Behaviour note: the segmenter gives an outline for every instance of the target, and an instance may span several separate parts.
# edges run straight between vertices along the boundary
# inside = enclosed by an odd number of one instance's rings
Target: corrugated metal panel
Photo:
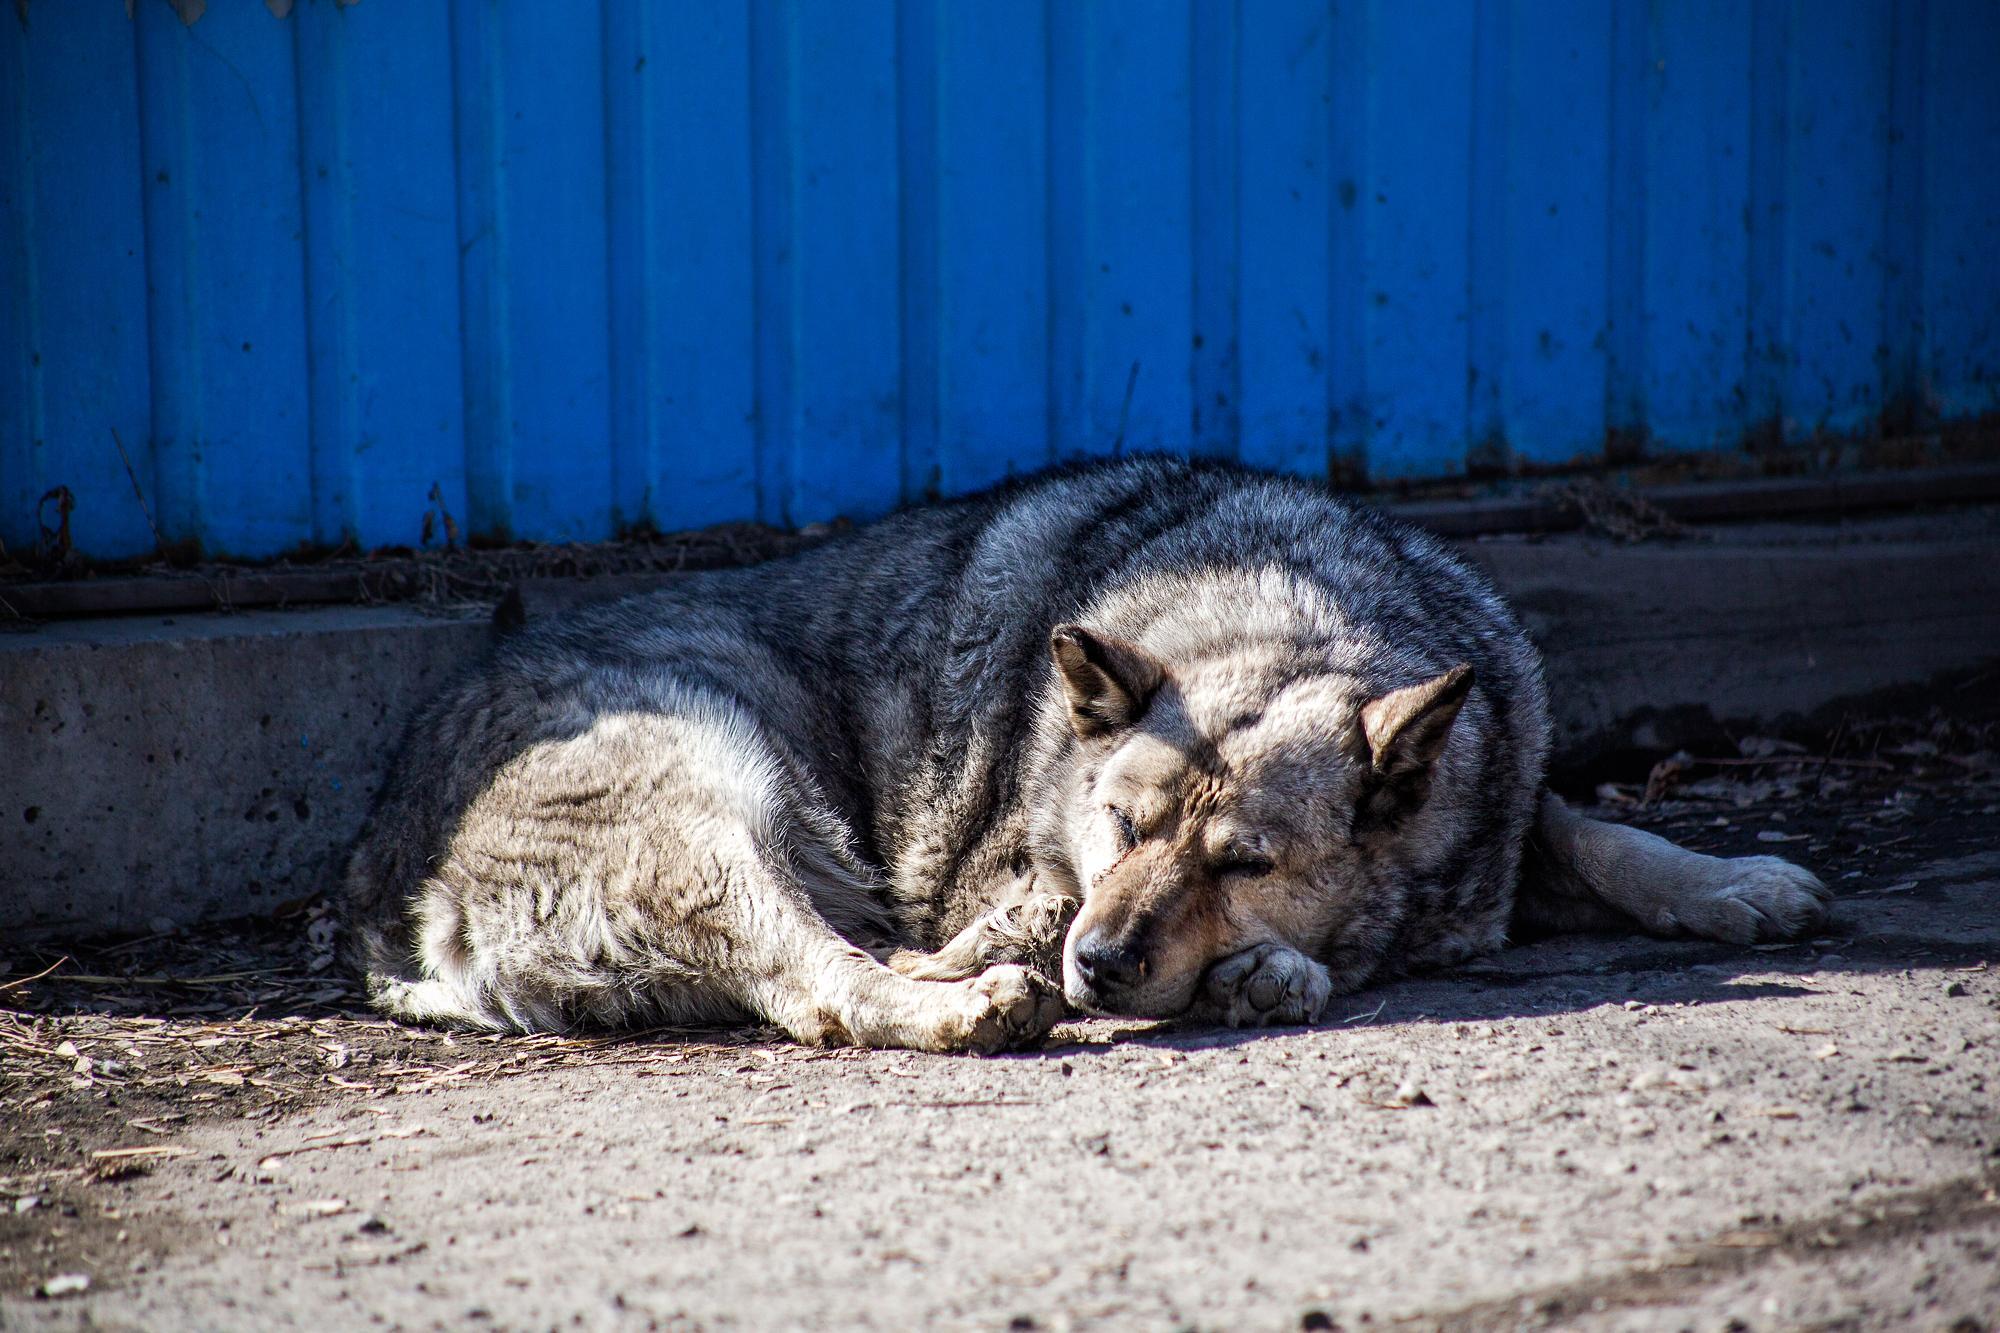
[[[795,524],[967,489],[1058,459],[1167,447],[1346,479],[1394,480],[1795,440],[2000,411],[2000,12],[1988,0],[1460,1],[1421,6],[1318,0],[1111,0],[997,5],[746,0],[580,4],[212,1],[191,26],[165,0],[31,0],[0,23],[0,541],[32,546],[41,496],[67,485],[79,549],[112,558],[177,543],[251,557],[305,544],[415,544],[430,529],[563,540],[748,517]]]

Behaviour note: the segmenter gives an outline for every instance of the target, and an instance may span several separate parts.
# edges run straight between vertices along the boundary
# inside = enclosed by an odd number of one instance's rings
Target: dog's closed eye
[[[1219,877],[1236,876],[1247,878],[1259,878],[1269,875],[1275,868],[1274,862],[1268,858],[1255,856],[1238,856],[1226,858],[1215,865],[1215,872]]]

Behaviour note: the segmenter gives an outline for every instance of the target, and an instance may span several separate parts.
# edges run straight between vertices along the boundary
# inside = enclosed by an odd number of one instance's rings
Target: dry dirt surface
[[[330,924],[314,903],[258,927],[44,952],[15,948],[0,970],[0,1328],[355,1328],[1592,1329],[1995,1328],[2000,1322],[2000,783],[1992,725],[1933,718],[1843,726],[1817,743],[1743,737],[1731,755],[1680,756],[1597,792],[1609,811],[1713,851],[1783,853],[1817,867],[1842,895],[1827,933],[1809,943],[1752,949],[1640,939],[1556,939],[1339,1001],[1322,1027],[1247,1034],[1098,1020],[1064,1025],[1044,1050],[992,1060],[794,1047],[762,1031],[490,1039],[401,1028],[367,1016],[329,960]]]

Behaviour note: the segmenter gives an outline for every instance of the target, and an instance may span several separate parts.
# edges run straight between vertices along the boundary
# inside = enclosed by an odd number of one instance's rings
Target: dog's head
[[[1064,944],[1064,987],[1071,1004],[1088,1011],[1166,1018],[1190,1007],[1208,967],[1259,944],[1281,943],[1318,958],[1345,942],[1387,941],[1401,890],[1382,873],[1406,824],[1424,805],[1436,767],[1474,678],[1466,665],[1384,692],[1369,692],[1353,676],[1330,670],[1302,670],[1295,654],[1249,644],[1170,667],[1132,643],[1072,624],[1054,630],[1051,649],[1078,747],[1064,837],[1084,900]]]

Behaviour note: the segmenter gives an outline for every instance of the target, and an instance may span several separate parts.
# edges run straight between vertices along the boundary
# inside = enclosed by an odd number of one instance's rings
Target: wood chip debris
[[[283,1159],[314,1151],[365,1146],[384,1140],[399,1140],[412,1138],[427,1133],[427,1128],[423,1124],[399,1128],[388,1128],[369,1134],[310,1140],[297,1145],[268,1152],[257,1161],[259,1171],[272,1171],[283,1165]]]

